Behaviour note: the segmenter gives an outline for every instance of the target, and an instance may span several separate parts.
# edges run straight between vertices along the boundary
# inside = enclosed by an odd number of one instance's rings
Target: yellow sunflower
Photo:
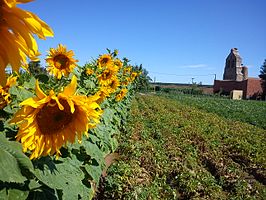
[[[73,58],[74,54],[73,50],[67,51],[66,46],[59,44],[57,48],[58,49],[50,48],[49,53],[50,54],[46,57],[46,61],[48,65],[48,67],[47,69],[50,74],[54,75],[57,79],[61,79],[63,75],[64,76],[68,76],[73,70],[77,65],[78,60],[77,60]]]
[[[7,103],[8,105],[11,101],[11,98],[9,93],[1,86],[0,87],[0,109],[2,109],[7,106]]]
[[[118,71],[118,67],[114,65],[109,65],[108,68],[107,68],[101,73],[97,76],[100,83],[100,85],[108,85],[110,81],[114,79],[116,76]]]
[[[36,85],[36,97],[27,99],[20,104],[22,107],[14,116],[10,123],[15,123],[19,125],[19,130],[16,137],[18,141],[21,141],[24,153],[29,149],[32,153],[29,159],[35,159],[41,156],[56,154],[58,157],[60,154],[60,148],[68,142],[73,143],[77,137],[80,142],[83,133],[87,135],[88,129],[95,127],[97,123],[99,123],[100,116],[102,112],[99,106],[96,102],[99,97],[94,95],[90,97],[75,95],[77,84],[77,79],[74,75],[70,84],[64,88],[63,92],[56,95],[52,89],[47,96],[42,90],[41,91],[37,80]]]
[[[113,79],[112,79],[109,84],[109,86],[112,94],[113,93],[117,90],[116,89],[120,86],[120,83],[117,77]]]
[[[128,91],[126,88],[122,88],[124,89],[120,89],[122,90],[117,94],[115,99],[117,100],[115,101],[121,101],[126,95]]]
[[[125,75],[126,74],[130,74],[132,69],[131,67],[126,67],[125,69],[124,67],[123,74]]]
[[[97,101],[98,104],[102,103],[106,98],[110,96],[110,89],[108,87],[104,86],[105,87],[101,87],[100,90],[95,94],[100,97],[99,98]]]
[[[129,77],[124,77],[124,80],[120,83],[125,86],[126,86],[131,82],[131,78]]]
[[[0,109],[2,109],[6,106],[11,102],[11,97],[9,93],[9,91],[8,93],[10,87],[16,84],[17,77],[13,77],[13,75],[10,75],[12,76],[8,77],[6,85],[4,87],[0,85]]]
[[[97,62],[98,66],[100,69],[104,67],[106,67],[113,64],[113,61],[111,55],[107,54],[105,54],[101,56],[100,57]]]
[[[123,64],[121,60],[119,59],[115,59],[114,61],[114,65],[116,65],[120,70],[122,68]]]
[[[136,72],[132,72],[131,77],[131,82],[133,82],[138,75],[138,73]]]
[[[5,72],[5,68],[9,63],[14,71],[18,72],[21,66],[27,68],[26,59],[28,57],[32,60],[38,60],[37,57],[40,53],[38,51],[38,47],[35,38],[32,36],[35,34],[41,39],[46,39],[46,37],[53,36],[53,32],[50,27],[37,16],[29,11],[26,11],[16,7],[17,4],[22,3],[27,3],[33,0],[0,0],[0,65],[0,84],[4,85],[6,81]]]
[[[11,76],[9,76],[7,80],[6,85],[6,86],[4,87],[9,88],[16,84],[17,78],[19,78],[15,76],[15,78],[12,74]]]
[[[93,74],[94,72],[94,70],[89,68],[87,69],[86,70],[86,74],[89,76]]]

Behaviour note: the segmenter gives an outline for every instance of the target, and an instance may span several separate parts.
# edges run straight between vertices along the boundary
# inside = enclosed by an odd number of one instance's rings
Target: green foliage
[[[28,65],[28,69],[31,75],[35,76],[34,77],[42,75],[46,75],[47,77],[48,72],[47,74],[46,68],[41,67],[40,62],[41,61],[30,61]]]
[[[176,94],[186,94],[197,95],[201,95],[203,94],[203,90],[195,84],[194,83],[191,87],[187,87],[173,88],[159,86],[155,86],[155,91],[159,91],[167,93]]]
[[[143,95],[137,97],[133,104],[127,132],[120,137],[120,145],[118,149],[120,156],[120,161],[114,164],[108,171],[109,176],[106,178],[104,188],[106,189],[100,193],[98,199],[263,199],[266,193],[265,182],[264,183],[265,175],[266,158],[265,130],[240,122],[235,122],[187,105],[181,102],[162,97],[150,95]]]
[[[263,65],[261,66],[261,68],[260,68],[260,75],[265,75],[266,74],[266,59],[264,61]],[[266,77],[263,77],[266,78]],[[265,80],[265,79],[264,80]]]
[[[0,191],[0,195],[1,199],[6,200],[26,200],[28,196],[29,192],[27,191],[23,191],[15,189],[10,189],[6,190],[2,190]]]
[[[260,69],[260,73],[259,77],[263,80],[262,83],[263,92],[262,97],[265,101],[266,97],[266,59],[265,59],[263,64]]]
[[[65,158],[55,162],[51,161],[53,160],[43,162],[43,166],[38,166],[35,171],[35,174],[38,180],[39,180],[43,183],[51,188],[61,191],[62,197],[60,198],[67,199],[91,199],[93,194],[93,190],[88,183],[84,185],[82,181],[85,177],[85,176],[80,167],[81,164],[75,159]],[[88,184],[89,187],[86,186]]]
[[[0,110],[0,192],[0,199],[23,199],[44,200],[49,199],[53,200],[62,199],[92,199],[99,184],[102,173],[105,168],[105,157],[117,149],[118,143],[116,138],[126,126],[125,122],[128,116],[128,110],[135,88],[132,83],[120,87],[100,104],[103,112],[100,122],[94,129],[90,129],[88,133],[88,137],[84,135],[80,144],[77,140],[74,144],[67,144],[59,150],[62,155],[57,159],[52,155],[33,160],[29,160],[30,151],[23,153],[20,142],[15,141],[18,130],[15,126],[8,123],[15,113],[21,107],[20,103],[29,98],[36,97],[35,88],[36,79],[38,80],[41,89],[47,94],[52,90],[56,93],[61,92],[64,87],[70,83],[71,77],[64,77],[59,80],[49,75],[40,66],[40,62],[31,62],[29,65],[30,74],[22,70],[15,86],[8,89],[11,96],[11,103],[2,110]],[[94,95],[100,88],[97,76],[95,72],[90,76],[86,75],[85,71],[88,67],[96,69],[96,59],[82,67],[78,67],[74,73],[78,79],[77,94],[89,96]],[[117,102],[115,98],[117,94],[123,87],[128,90],[127,94],[121,101]],[[128,67],[128,60],[124,58],[124,63],[123,67]],[[113,57],[117,56],[117,51],[110,53]],[[122,78],[123,73],[119,72],[118,77]]]
[[[136,71],[137,71],[141,72],[140,76],[138,78],[136,84],[135,82],[136,86],[136,89],[139,91],[147,91],[149,87],[150,83],[150,81],[151,81],[153,80],[149,77],[148,72],[145,68],[142,67],[142,63],[140,66],[136,66],[132,68]]]
[[[22,152],[22,148],[20,143],[12,141],[8,141],[4,136],[3,134],[0,134],[0,164],[1,162],[0,169],[1,167],[0,173],[1,181],[4,182],[23,183],[26,179],[27,178],[22,175],[22,171],[23,169],[26,174],[25,170],[32,172],[33,170],[33,166],[31,162],[28,157],[24,154]]]
[[[244,122],[266,129],[266,120],[265,116],[266,110],[266,103],[262,101],[243,100],[239,100],[239,101],[223,98],[211,96],[210,97],[206,96],[196,96],[177,94],[167,94],[166,96],[177,101],[187,105],[192,106],[204,110],[208,112],[213,113],[225,118]]]

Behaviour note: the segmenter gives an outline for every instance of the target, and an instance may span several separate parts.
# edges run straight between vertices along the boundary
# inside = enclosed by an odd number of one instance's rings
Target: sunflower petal
[[[6,83],[6,79],[5,66],[4,62],[1,56],[0,57],[0,87],[2,85],[3,87]]]
[[[41,89],[39,85],[39,81],[37,79],[36,82],[36,88],[35,89],[37,97],[41,99],[46,97],[46,95]]]
[[[24,121],[27,116],[31,114],[34,110],[32,107],[24,107],[22,108],[18,111],[17,111],[13,117],[13,118],[8,122],[12,124],[14,123],[18,123]]]
[[[75,76],[73,76],[71,80],[71,83],[67,86],[64,88],[63,94],[67,96],[71,96],[74,95],[75,91],[76,91],[77,83],[77,77]]]

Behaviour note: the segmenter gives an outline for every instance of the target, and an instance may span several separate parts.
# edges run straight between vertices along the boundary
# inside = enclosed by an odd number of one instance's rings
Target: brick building
[[[214,93],[218,93],[219,92],[223,94],[229,95],[233,90],[242,90],[243,92],[243,98],[246,99],[255,99],[259,97],[262,93],[261,79],[260,78],[256,78],[248,77],[248,69],[247,67],[242,65],[242,59],[239,54],[237,48],[233,48],[230,53],[226,59],[225,67],[224,71],[223,80],[215,80],[214,83],[213,89]]]

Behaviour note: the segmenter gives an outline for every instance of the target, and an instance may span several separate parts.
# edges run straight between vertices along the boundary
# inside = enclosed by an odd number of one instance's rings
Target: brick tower
[[[242,81],[247,79],[248,77],[248,71],[247,67],[243,66],[242,65],[242,59],[240,56],[237,48],[232,48],[230,53],[226,59],[226,62],[224,71],[223,80],[227,80]]]

